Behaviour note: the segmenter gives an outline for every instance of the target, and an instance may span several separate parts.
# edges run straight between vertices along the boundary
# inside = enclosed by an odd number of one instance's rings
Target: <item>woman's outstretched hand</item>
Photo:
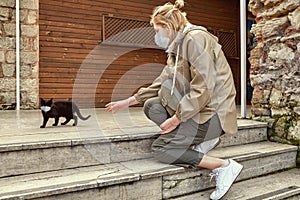
[[[160,125],[160,127],[162,130],[161,134],[165,134],[170,132],[174,130],[180,123],[180,121],[175,114],[173,117],[172,115],[172,117],[168,119]]]
[[[117,113],[119,111],[129,107],[129,106],[134,105],[139,103],[135,98],[134,96],[133,96],[126,99],[114,102],[111,102],[105,105],[106,108],[104,109],[107,110],[108,112]]]

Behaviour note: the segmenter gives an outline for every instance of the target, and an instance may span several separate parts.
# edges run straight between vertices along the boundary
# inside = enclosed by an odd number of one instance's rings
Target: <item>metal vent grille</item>
[[[155,33],[154,29],[150,25],[149,21],[145,21],[130,19],[121,18],[104,15],[103,18],[103,23],[102,42],[105,44],[123,46],[143,47],[146,48],[157,48],[154,41],[154,37]]]
[[[227,57],[237,57],[237,50],[236,37],[235,32],[222,31],[218,30],[217,33],[218,39],[219,37],[219,42],[222,46],[222,49]]]
[[[108,45],[127,46],[131,47],[154,48],[158,48],[155,43],[154,40],[155,33],[154,29],[150,25],[149,21],[144,21],[140,20],[130,19],[115,17],[107,15],[103,15],[103,20],[102,43]],[[223,51],[227,57],[238,57],[236,32],[232,31],[220,30],[212,28],[208,28],[208,31],[214,34],[219,38],[219,42],[222,46]]]

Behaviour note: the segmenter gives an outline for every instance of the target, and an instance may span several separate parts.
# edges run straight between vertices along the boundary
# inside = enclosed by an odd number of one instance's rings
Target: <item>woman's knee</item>
[[[157,98],[150,98],[152,99],[148,99],[144,104],[144,112],[147,117],[148,118],[153,121],[158,125],[159,125],[165,121],[168,117],[167,111],[166,110],[162,105],[159,99]]]
[[[157,144],[153,143],[151,147],[152,153],[152,154],[154,158],[155,159],[163,163],[167,163],[170,164],[168,160],[169,160],[168,155],[166,153],[166,149],[163,147]]]
[[[147,113],[154,108],[158,111],[160,109],[157,109],[162,107],[163,109],[163,107],[160,100],[158,99],[160,98],[155,97],[153,98],[151,98],[145,101],[144,106],[144,112]]]
[[[158,138],[152,143],[151,148],[152,153],[155,153],[164,148],[164,145],[161,144],[161,140]]]

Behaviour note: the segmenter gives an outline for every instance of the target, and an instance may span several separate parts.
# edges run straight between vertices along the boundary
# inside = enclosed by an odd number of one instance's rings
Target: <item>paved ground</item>
[[[29,110],[13,111],[9,110],[5,111],[0,111],[0,145],[14,144],[18,143],[27,142],[50,141],[69,139],[78,139],[86,137],[113,136],[123,134],[131,134],[138,133],[141,128],[159,132],[158,131],[160,130],[153,122],[146,118],[141,107],[131,107],[130,109],[122,111],[116,114],[112,114],[106,111],[102,108],[92,109],[81,109],[83,116],[91,115],[92,117],[86,121],[79,120],[76,127],[72,127],[72,119],[66,126],[61,126],[53,127],[54,119],[50,119],[47,124],[46,128],[40,128],[43,118],[40,110]],[[64,121],[63,117],[60,122]]]
[[[107,135],[111,136],[123,134],[132,134],[137,132],[141,127],[146,128],[150,128],[155,131],[159,131],[155,124],[148,120],[142,112],[141,108],[131,108],[130,110],[124,111],[117,114],[112,114],[107,112],[103,109],[82,109],[83,116],[92,115],[92,117],[86,121],[79,120],[77,126],[72,126],[72,120],[65,126],[58,125],[57,127],[53,127],[54,119],[50,119],[47,124],[46,128],[40,128],[43,118],[40,110],[6,111],[0,111],[0,145],[4,145],[28,142],[31,143],[35,143],[39,141],[51,141],[76,139],[80,139],[86,137],[98,137]],[[60,121],[61,122],[65,121],[63,117]]]

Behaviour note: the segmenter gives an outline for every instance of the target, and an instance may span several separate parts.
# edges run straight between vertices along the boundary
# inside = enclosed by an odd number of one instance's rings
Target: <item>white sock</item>
[[[222,167],[227,167],[229,165],[229,161],[230,160],[226,159],[224,165],[223,163]]]

